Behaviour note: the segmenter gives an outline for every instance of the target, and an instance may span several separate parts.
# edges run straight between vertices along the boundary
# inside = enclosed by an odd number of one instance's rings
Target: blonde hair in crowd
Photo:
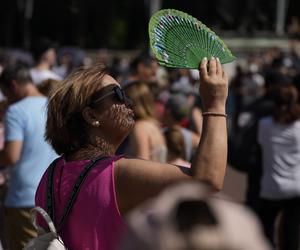
[[[140,120],[150,118],[157,118],[155,117],[154,104],[154,99],[151,91],[147,84],[143,82],[135,82],[128,85],[124,88],[126,94],[133,102],[133,108],[136,120]]]
[[[101,88],[102,84],[101,83],[103,78],[106,73],[106,69],[104,65],[100,64],[96,64],[89,67],[81,67],[70,74],[51,94],[49,98],[48,109],[48,116],[46,126],[45,138],[52,146],[59,155],[65,153],[75,150],[86,143],[87,138],[86,131],[86,124],[81,114],[84,108],[90,105],[92,99]]]
[[[175,156],[180,158],[184,160],[188,160],[186,159],[185,148],[185,144],[183,135],[180,126],[173,126],[169,128],[164,132],[164,134],[166,139],[168,151],[168,154],[172,154],[172,156]]]

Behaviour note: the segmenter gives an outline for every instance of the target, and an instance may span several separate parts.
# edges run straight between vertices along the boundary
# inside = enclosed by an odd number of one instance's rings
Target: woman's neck
[[[115,154],[116,150],[116,147],[111,144],[108,143],[102,139],[98,139],[96,144],[92,143],[89,143],[77,150],[70,153],[66,155],[66,159],[69,161],[78,160],[83,160],[92,159],[102,155],[110,156]]]

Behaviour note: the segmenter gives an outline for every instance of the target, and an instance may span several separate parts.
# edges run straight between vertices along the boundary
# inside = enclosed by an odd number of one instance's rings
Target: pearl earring
[[[97,127],[100,125],[100,122],[98,121],[96,121],[92,124]]]

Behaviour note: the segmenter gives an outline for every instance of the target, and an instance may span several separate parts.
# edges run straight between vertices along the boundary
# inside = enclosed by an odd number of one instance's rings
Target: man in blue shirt
[[[30,222],[30,210],[34,205],[34,198],[36,189],[41,177],[50,163],[57,156],[52,148],[44,139],[44,135],[46,120],[46,109],[47,99],[38,90],[32,82],[29,70],[23,66],[14,66],[5,68],[0,77],[0,88],[10,104],[5,115],[4,123],[5,129],[5,141],[3,150],[0,153],[0,165],[10,166],[10,178],[8,190],[5,200],[5,217],[8,246],[10,250],[18,249],[22,249],[29,240],[37,234]]]

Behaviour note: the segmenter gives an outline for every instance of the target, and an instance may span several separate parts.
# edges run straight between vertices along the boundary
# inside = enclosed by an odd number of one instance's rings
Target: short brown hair
[[[17,65],[12,65],[5,67],[3,71],[0,75],[0,83],[4,86],[8,88],[11,86],[11,82],[14,80],[17,81],[18,84],[24,85],[30,83],[32,83],[32,77],[31,79],[29,68],[21,64],[15,64]]]
[[[154,99],[154,98],[150,89],[146,83],[138,81],[136,81],[124,87],[124,90],[126,94],[133,102],[133,109],[136,121],[137,120],[149,118],[156,118],[155,115],[154,104],[155,106]]]
[[[46,96],[50,96],[51,94],[54,90],[54,89],[58,87],[61,82],[61,81],[53,79],[48,79],[44,80],[41,84],[40,83],[37,87],[40,93],[41,93]]]
[[[102,64],[97,64],[89,67],[81,67],[70,74],[50,96],[48,106],[48,116],[46,126],[45,138],[52,146],[58,154],[61,154],[71,152],[77,149],[85,144],[87,139],[86,128],[86,124],[82,116],[83,109],[89,105],[96,92],[101,89],[101,83],[103,78],[106,73],[106,67]]]
[[[274,87],[273,93],[272,93],[275,106],[273,113],[274,120],[279,123],[286,124],[288,124],[300,119],[300,106],[298,103],[298,94],[297,90],[295,86],[291,84],[282,84],[284,85],[279,85]]]

